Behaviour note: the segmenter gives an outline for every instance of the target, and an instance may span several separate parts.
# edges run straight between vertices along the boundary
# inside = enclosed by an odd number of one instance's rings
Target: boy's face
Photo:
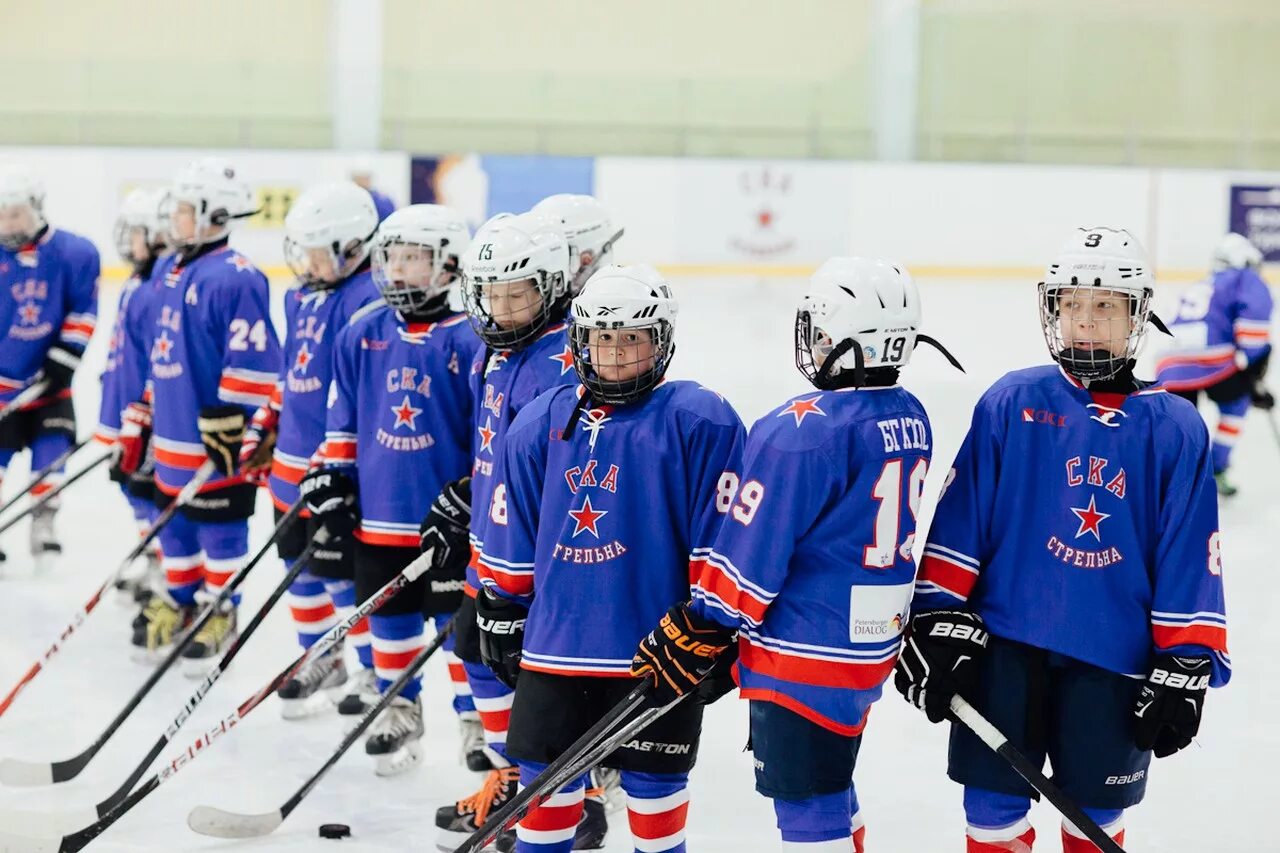
[[[1124,293],[1091,287],[1081,286],[1072,288],[1062,288],[1057,291],[1059,327],[1064,347],[1094,352],[1104,352],[1112,357],[1121,357],[1127,352],[1129,339],[1134,327],[1134,322],[1130,308],[1130,297]]]
[[[543,301],[534,279],[530,278],[511,282],[504,282],[482,285],[483,291],[488,301],[490,312],[497,326],[505,331],[513,331],[532,325],[543,310]]]
[[[656,354],[651,329],[625,329],[609,330],[591,329],[588,333],[588,345],[591,364],[598,376],[606,382],[623,382],[635,379],[654,367]]]

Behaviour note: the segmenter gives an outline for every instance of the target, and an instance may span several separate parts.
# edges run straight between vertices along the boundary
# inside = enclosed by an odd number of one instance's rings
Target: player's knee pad
[[[814,845],[813,850],[829,850],[852,849],[852,816],[856,809],[851,788],[835,793],[815,794],[800,800],[773,799],[777,823],[784,845]],[[828,842],[842,842],[839,846]]]
[[[620,774],[620,784],[627,796],[628,817],[631,831],[637,848],[654,853],[683,850],[689,800],[688,773],[650,773],[622,770]]]
[[[1027,818],[1031,803],[1029,797],[993,791],[966,785],[964,792],[964,807],[967,825],[968,850],[972,853],[994,853],[998,851],[1010,851],[1029,850],[1035,834]]]

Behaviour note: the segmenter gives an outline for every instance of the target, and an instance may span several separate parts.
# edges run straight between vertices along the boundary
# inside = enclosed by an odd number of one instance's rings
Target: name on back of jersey
[[[910,417],[898,417],[876,422],[884,441],[884,449],[886,453],[900,452],[906,450],[930,450],[928,427],[921,419]]]

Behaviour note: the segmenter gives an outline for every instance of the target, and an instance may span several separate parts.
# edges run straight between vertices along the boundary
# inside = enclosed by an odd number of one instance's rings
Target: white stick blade
[[[52,839],[29,838],[0,831],[0,853],[58,853],[62,838]]]
[[[30,812],[7,809],[0,809],[0,827],[43,836],[59,836],[76,831],[96,822],[100,818],[94,807],[78,807],[78,808],[55,812]]]
[[[52,765],[48,763],[42,763],[28,762],[15,759],[2,759],[0,763],[0,782],[7,786],[24,787],[50,785],[54,783]]]
[[[190,829],[202,835],[230,839],[244,839],[264,836],[271,833],[283,823],[284,817],[279,810],[256,815],[246,815],[228,812],[217,808],[206,806],[198,806],[189,813],[187,822]]]

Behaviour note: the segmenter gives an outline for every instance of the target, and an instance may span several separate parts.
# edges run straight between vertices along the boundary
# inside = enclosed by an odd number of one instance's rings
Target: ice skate
[[[45,507],[33,512],[30,529],[30,549],[37,571],[44,572],[52,569],[62,552],[62,546],[58,540],[54,524],[56,510]]]
[[[1229,480],[1227,471],[1223,470],[1214,474],[1214,478],[1218,494],[1223,497],[1233,497],[1238,493],[1239,489]]]
[[[336,704],[335,690],[348,682],[343,648],[340,644],[307,663],[276,692],[281,702],[281,717],[287,720],[301,719],[330,711]]]
[[[132,642],[134,649],[133,658],[140,662],[154,662],[162,650],[173,643],[177,635],[194,620],[194,607],[178,605],[165,591],[155,594],[143,609],[139,617],[134,620]]]
[[[238,637],[236,613],[234,606],[227,602],[205,623],[182,654],[183,660],[183,674],[190,678],[203,678],[215,662],[215,658]]]
[[[338,713],[343,716],[361,716],[374,706],[380,698],[381,694],[378,688],[376,672],[372,667],[360,666],[357,670],[349,675],[345,685],[347,691],[338,704]]]
[[[437,848],[442,851],[453,851],[481,826],[488,818],[491,813],[501,808],[517,793],[519,784],[519,768],[513,766],[491,770],[478,792],[453,804],[440,807],[436,812],[437,838]]]
[[[376,762],[375,773],[380,776],[392,776],[406,771],[418,763],[422,756],[421,740],[424,733],[421,700],[417,698],[410,700],[398,695],[381,713],[372,726],[370,734],[366,741],[366,753],[374,757]]]
[[[469,770],[474,772],[485,773],[493,769],[493,764],[485,750],[484,731],[477,712],[463,712],[459,717],[461,747],[460,751],[462,760]]]

